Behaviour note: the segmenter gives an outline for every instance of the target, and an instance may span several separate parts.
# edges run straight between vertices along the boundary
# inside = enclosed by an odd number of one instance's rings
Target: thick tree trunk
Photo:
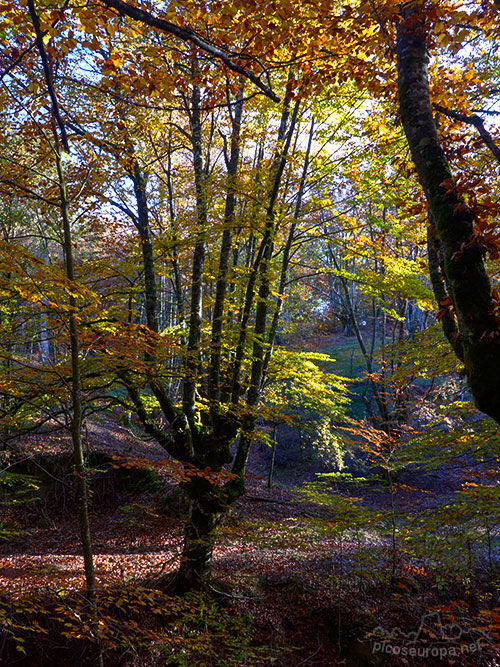
[[[216,532],[219,521],[220,514],[211,512],[203,507],[202,503],[196,500],[190,500],[189,518],[184,527],[184,544],[181,559],[181,563],[177,574],[176,587],[176,592],[181,595],[193,590],[202,590],[209,580],[211,572],[213,548],[216,537]]]
[[[189,515],[184,527],[184,542],[180,566],[176,576],[175,589],[177,594],[184,594],[193,590],[202,590],[210,580],[211,573],[213,549],[216,538],[216,533],[224,507],[216,496],[211,493],[211,484],[207,479],[200,478],[195,481],[189,483],[186,489],[190,499],[189,506]]]
[[[484,265],[484,250],[479,246],[474,234],[474,215],[457,192],[452,173],[438,136],[430,103],[427,67],[428,61],[422,2],[415,2],[406,6],[398,29],[397,48],[399,101],[401,118],[416,169],[433,217],[443,256],[444,277],[449,288],[458,328],[456,350],[461,349],[469,386],[477,407],[500,423],[500,335],[498,323],[494,314],[491,287]],[[448,330],[450,318],[444,318]]]

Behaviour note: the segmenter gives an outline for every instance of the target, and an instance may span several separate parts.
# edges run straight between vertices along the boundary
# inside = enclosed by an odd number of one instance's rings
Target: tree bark
[[[95,573],[89,520],[87,479],[81,435],[82,413],[80,346],[78,330],[78,305],[74,295],[70,294],[68,301],[70,310],[68,326],[70,335],[71,367],[71,401],[72,413],[70,421],[74,461],[75,468],[80,530],[81,534],[85,574],[88,600],[95,605],[96,589]],[[51,111],[53,122],[54,152],[58,179],[59,201],[63,231],[64,266],[67,280],[71,284],[75,279],[72,232],[69,211],[69,207],[63,163],[63,152],[70,153],[65,126],[60,114],[59,106],[53,83],[51,70],[45,50],[40,24],[33,0],[28,0],[28,7],[36,37],[36,42],[42,64],[47,89],[51,102]]]
[[[182,406],[192,430],[196,430],[195,421],[196,381],[199,359],[199,351],[201,339],[203,295],[203,277],[206,251],[205,244],[205,237],[207,229],[206,186],[206,174],[203,167],[202,150],[202,128],[200,106],[200,86],[195,83],[192,90],[190,120],[194,175],[196,198],[196,208],[197,228],[196,241],[193,255],[192,272],[190,293],[191,297],[187,347],[186,354]],[[193,64],[192,73],[194,78],[197,72],[196,59]]]
[[[208,379],[208,396],[214,403],[214,418],[217,411],[217,405],[221,397],[220,374],[222,334],[223,329],[225,300],[228,284],[227,276],[229,268],[230,254],[237,197],[236,186],[236,180],[240,156],[240,133],[243,103],[243,84],[240,84],[234,115],[231,116],[232,129],[230,155],[227,161],[227,190],[224,215],[224,226],[221,247],[212,322],[211,358]]]
[[[146,320],[148,328],[153,332],[158,333],[158,302],[154,265],[154,256],[151,229],[149,222],[149,213],[146,190],[146,178],[140,167],[137,157],[133,156],[133,167],[129,175],[133,183],[134,191],[137,207],[137,211],[136,226],[140,236],[143,259],[145,292],[145,300]]]
[[[491,287],[484,263],[484,252],[474,235],[474,216],[457,191],[449,164],[440,142],[434,121],[430,99],[427,67],[428,61],[423,3],[414,1],[402,11],[402,20],[398,26],[397,37],[398,86],[400,115],[417,172],[436,226],[436,232],[442,248],[444,273],[455,312],[466,375],[476,406],[500,423],[500,330],[495,316]]]
[[[76,478],[76,491],[80,532],[81,536],[87,597],[90,607],[91,629],[95,643],[93,649],[93,661],[96,667],[103,667],[103,656],[99,633],[98,614],[96,596],[96,582],[89,517],[87,473],[82,440],[82,400],[80,342],[78,327],[79,317],[76,297],[70,293],[68,325],[70,337],[71,369],[71,404],[72,412],[70,421],[74,463]],[[36,37],[36,42],[42,64],[47,89],[51,102],[52,130],[54,141],[53,149],[55,157],[63,235],[64,266],[67,280],[70,285],[75,280],[72,231],[69,210],[69,205],[63,161],[64,154],[70,151],[64,122],[61,116],[52,77],[52,73],[43,42],[43,36],[33,0],[28,0],[28,8]]]
[[[189,497],[189,515],[184,527],[184,541],[179,570],[176,575],[175,588],[177,594],[184,594],[193,590],[202,590],[207,584],[211,575],[213,549],[216,538],[217,529],[224,506],[215,495],[210,481],[199,476],[187,483],[185,487]]]

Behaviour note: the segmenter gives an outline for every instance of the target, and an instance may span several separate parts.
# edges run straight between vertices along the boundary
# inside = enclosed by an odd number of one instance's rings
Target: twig
[[[322,644],[320,644],[317,650],[309,656],[301,661],[295,665],[295,667],[299,667],[299,666],[307,663],[308,662],[318,654],[322,647]]]
[[[254,502],[266,502],[273,503],[286,504],[295,505],[297,501],[290,501],[271,498],[269,498],[258,496],[247,496],[247,499]]]
[[[221,595],[231,599],[240,600],[261,601],[265,598],[262,597],[250,597],[232,594],[218,589],[214,587],[210,584],[208,584],[208,588],[218,595]]]

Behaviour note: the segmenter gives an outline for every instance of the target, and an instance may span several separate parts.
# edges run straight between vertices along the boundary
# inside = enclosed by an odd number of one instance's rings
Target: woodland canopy
[[[447,567],[435,580],[471,581],[477,574],[471,543],[488,562],[479,613],[487,614],[488,650],[494,651],[498,591],[494,542],[498,524],[498,425],[500,421],[500,298],[498,290],[500,247],[500,189],[498,3],[490,1],[234,0],[165,2],[0,0],[0,486],[9,517],[0,527],[4,556],[19,537],[19,512],[41,501],[40,470],[73,494],[85,575],[85,624],[61,619],[68,642],[88,641],[84,660],[118,665],[119,627],[93,552],[96,480],[103,471],[158,470],[169,483],[148,496],[156,518],[176,501],[182,518],[182,550],[174,565],[134,577],[154,613],[169,600],[184,600],[191,623],[201,596],[213,590],[212,553],[233,508],[243,501],[257,455],[269,463],[267,486],[271,489],[279,447],[300,448],[300,468],[306,449],[321,480],[293,491],[308,502],[321,505],[327,533],[366,529],[388,535],[391,587],[405,568],[432,570],[426,558]],[[463,471],[431,517],[417,517],[420,545],[403,550],[410,519],[393,504],[397,486],[418,470],[445,470],[449,463]],[[35,604],[28,624],[22,595],[17,618],[0,606],[8,655],[26,654],[26,624],[49,634]],[[346,500],[357,479],[382,484],[392,510]],[[127,449],[90,451],[88,435],[104,425],[127,429]],[[451,572],[448,556],[431,552],[444,530],[462,538],[464,572]],[[63,448],[72,453],[71,473],[61,482],[61,469],[52,466]],[[170,661],[141,664],[197,664],[174,645]],[[257,651],[245,662],[212,662],[198,664],[268,664]],[[161,460],[144,454],[145,442],[163,452]],[[470,618],[466,630],[476,639],[478,624]],[[151,640],[142,638],[141,650],[150,650]]]

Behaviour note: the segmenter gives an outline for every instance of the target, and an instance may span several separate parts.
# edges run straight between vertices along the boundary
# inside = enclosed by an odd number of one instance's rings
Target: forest
[[[10,666],[233,667],[498,665],[500,660],[500,103],[500,1],[489,0],[0,0],[0,663]]]

